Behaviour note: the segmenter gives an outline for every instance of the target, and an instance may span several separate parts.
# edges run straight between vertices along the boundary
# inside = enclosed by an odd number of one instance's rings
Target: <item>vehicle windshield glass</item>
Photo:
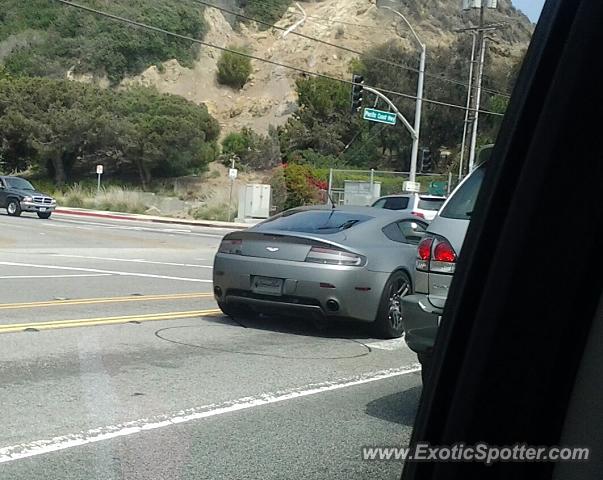
[[[407,208],[409,203],[409,197],[389,197],[387,198],[381,199],[374,203],[373,206],[374,207],[382,208],[390,210],[402,210]]]
[[[483,165],[476,169],[472,174],[460,187],[452,196],[449,201],[440,214],[441,217],[456,219],[470,220],[478,194],[485,175],[486,167],[484,163]]]
[[[426,210],[438,211],[445,202],[444,198],[441,199],[425,197],[419,197],[418,207],[419,209]]]
[[[21,190],[35,190],[33,186],[28,181],[21,178],[13,177],[11,178],[6,178],[5,180],[7,184],[8,187]]]
[[[301,210],[288,215],[279,216],[269,220],[258,226],[255,230],[277,230],[308,233],[333,234],[345,230],[371,219],[375,217],[364,214],[334,210]]]

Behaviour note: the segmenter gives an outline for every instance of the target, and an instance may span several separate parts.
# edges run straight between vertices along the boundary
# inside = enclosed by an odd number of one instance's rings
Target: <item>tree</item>
[[[177,176],[204,170],[208,162],[215,159],[217,149],[215,145],[219,134],[219,123],[209,115],[205,106],[196,105],[178,96],[161,94],[152,89],[140,87],[122,91],[109,90],[75,82],[22,77],[13,79],[0,79],[0,150],[5,164],[21,169],[32,167],[52,175],[59,186],[69,178],[90,174],[95,163],[101,162],[122,176],[137,175],[141,184],[145,188],[153,177]]]
[[[230,165],[233,156],[237,156],[241,165],[247,168],[251,168],[261,170],[270,169],[281,163],[281,155],[278,137],[277,130],[270,126],[268,136],[260,135],[248,128],[244,128],[239,132],[232,132],[225,137],[222,143],[222,160],[225,165]]]
[[[0,25],[0,43],[9,38],[18,40],[9,42],[4,63],[10,72],[15,73],[60,78],[71,68],[77,73],[106,74],[116,84],[127,74],[136,74],[154,64],[174,58],[184,65],[191,66],[196,58],[198,46],[194,46],[188,41],[141,29],[135,29],[120,23],[45,0],[3,0],[3,12],[11,12],[1,18]],[[202,14],[202,7],[192,1],[166,2],[159,0],[87,0],[86,5],[149,24],[186,36],[202,39],[206,28]]]

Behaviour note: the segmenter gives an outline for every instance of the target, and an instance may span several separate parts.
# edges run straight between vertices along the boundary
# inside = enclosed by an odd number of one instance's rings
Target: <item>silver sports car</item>
[[[428,223],[407,213],[369,207],[337,207],[320,206],[296,208],[286,211],[246,230],[226,234],[215,257],[213,274],[214,294],[219,306],[225,314],[233,316],[243,312],[293,314],[320,320],[347,319],[373,323],[375,332],[383,338],[397,338],[403,334],[400,298],[413,290],[412,275],[415,265],[417,246]]]

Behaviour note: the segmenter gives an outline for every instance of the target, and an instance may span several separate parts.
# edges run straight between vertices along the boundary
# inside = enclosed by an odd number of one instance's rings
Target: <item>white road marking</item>
[[[126,262],[149,264],[153,264],[171,266],[193,267],[198,268],[202,268],[213,269],[213,267],[208,265],[191,264],[166,262],[150,261],[142,259],[128,259],[108,257],[86,256],[80,255],[58,254],[52,254],[57,257],[71,258],[90,259],[111,261]]]
[[[54,266],[11,262],[0,262],[0,265],[35,268],[54,269],[59,270],[78,271],[96,273],[102,273],[123,276],[129,276],[161,279],[183,281],[205,283],[212,283],[212,280],[191,278],[181,277],[167,276],[152,274],[118,271],[99,269],[94,269],[75,267]]]
[[[403,337],[395,339],[370,342],[366,343],[371,349],[375,349],[386,350],[391,351],[406,348],[406,344]]]
[[[61,278],[84,277],[96,277],[111,276],[114,274],[106,273],[99,273],[97,274],[77,274],[55,275],[18,275],[4,276],[0,276],[0,279],[23,279],[44,278]]]
[[[0,463],[9,462],[48,453],[135,434],[142,432],[221,415],[233,412],[245,410],[265,405],[277,403],[327,392],[400,376],[420,371],[420,364],[413,364],[404,367],[378,371],[350,378],[306,385],[298,388],[256,395],[216,404],[211,404],[179,411],[175,413],[140,419],[119,424],[101,427],[66,435],[0,448]]]
[[[169,228],[151,227],[126,225],[122,225],[98,222],[62,219],[59,221],[67,223],[87,225],[111,229],[137,231],[159,232],[166,233],[176,233],[188,235],[216,238],[221,238],[225,235],[223,233],[215,234],[194,232],[190,230]],[[215,230],[232,231],[231,229],[215,228]],[[205,227],[210,228],[214,229],[214,227]],[[123,221],[122,219],[117,221]]]

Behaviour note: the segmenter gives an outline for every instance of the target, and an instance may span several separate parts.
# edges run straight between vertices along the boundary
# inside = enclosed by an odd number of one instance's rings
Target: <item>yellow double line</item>
[[[215,315],[221,313],[219,309],[198,310],[119,316],[38,322],[0,325],[0,333],[14,333],[30,329],[39,331],[44,330],[103,325],[120,324],[132,322],[140,323],[150,321],[181,319]],[[189,293],[185,294],[152,295],[136,296],[94,298],[20,303],[0,304],[0,310],[53,307],[76,305],[82,305],[147,301],[163,301],[212,297],[212,293]]]
[[[91,326],[118,324],[133,322],[141,322],[190,318],[214,315],[221,313],[220,309],[207,309],[205,310],[159,313],[155,314],[134,315],[111,317],[104,317],[44,322],[0,325],[0,334],[5,333],[11,333],[23,331],[28,329],[37,330],[45,330]]]
[[[188,299],[212,297],[213,293],[186,293],[182,294],[149,295],[133,296],[111,297],[80,299],[58,300],[33,302],[0,304],[0,310],[35,308],[61,306],[112,303],[138,302],[145,301],[160,301]]]

